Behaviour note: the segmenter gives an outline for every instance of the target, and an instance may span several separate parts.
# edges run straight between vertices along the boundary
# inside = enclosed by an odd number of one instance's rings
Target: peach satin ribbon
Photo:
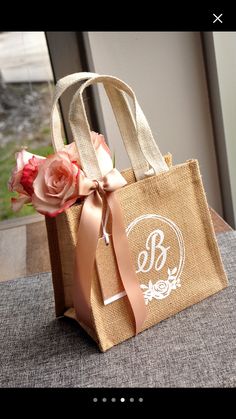
[[[77,319],[89,327],[93,329],[91,302],[91,290],[96,251],[103,215],[103,201],[106,201],[112,217],[112,237],[115,256],[121,280],[125,290],[134,315],[135,325],[135,333],[137,334],[141,331],[143,323],[146,317],[146,308],[143,296],[132,262],[120,205],[115,195],[115,191],[123,186],[127,183],[117,169],[113,168],[101,181],[88,179],[81,173],[80,177],[79,194],[87,197],[84,202],[81,215],[78,231],[75,255],[74,284],[73,294],[74,306]]]

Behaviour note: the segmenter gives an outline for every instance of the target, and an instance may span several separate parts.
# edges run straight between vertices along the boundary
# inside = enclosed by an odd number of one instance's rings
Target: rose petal
[[[98,159],[98,163],[103,176],[113,169],[113,164],[110,150],[107,145],[105,141],[104,136],[93,131],[91,133],[91,137],[95,150]]]
[[[11,204],[12,209],[14,212],[18,211],[22,208],[24,204],[32,202],[29,196],[23,195],[19,195],[19,197],[15,198],[11,198]]]
[[[28,163],[30,159],[34,156],[38,161],[43,160],[46,158],[35,154],[30,153],[24,149],[17,153],[16,153],[17,171],[22,170],[27,163]]]
[[[98,146],[102,146],[105,151],[111,156],[111,152],[105,140],[104,136],[93,131],[91,131],[91,139],[93,143],[95,150],[96,150],[100,147]]]
[[[32,198],[32,202],[38,212],[51,216],[55,216],[63,211],[74,203],[78,198],[78,182],[79,168],[77,163],[73,163],[69,155],[66,151],[60,151],[49,157],[40,165],[38,174],[33,184],[34,192]]]
[[[16,161],[16,165],[12,172],[11,177],[8,182],[8,188],[11,192],[15,191],[24,194],[28,195],[29,194],[27,190],[25,190],[25,189],[21,183],[22,176],[25,165],[27,165],[32,159],[35,160],[35,166],[39,164],[40,164],[41,161],[45,160],[45,157],[43,157],[30,153],[24,149],[15,154]]]
[[[20,182],[21,180],[22,174],[22,170],[21,170],[17,172],[17,170],[15,167],[12,172],[12,174],[8,182],[8,188],[10,192],[17,192],[22,193],[26,192]]]
[[[69,155],[71,161],[76,161],[79,166],[80,166],[80,160],[78,151],[75,142],[73,142],[65,146],[65,150]]]
[[[63,206],[50,205],[50,203],[46,203],[34,195],[32,197],[32,202],[36,210],[40,213],[47,216],[54,217],[63,212],[68,208],[75,203],[78,198],[77,196],[73,197],[69,200],[65,202]]]
[[[33,193],[33,182],[35,179],[37,175],[38,171],[38,162],[35,156],[34,155],[24,167],[22,173],[21,181],[20,182],[26,192],[30,195],[34,194]]]

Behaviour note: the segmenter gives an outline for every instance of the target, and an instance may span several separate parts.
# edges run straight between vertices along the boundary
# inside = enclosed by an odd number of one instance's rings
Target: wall
[[[226,157],[228,166],[230,187],[229,196],[231,194],[233,210],[233,214],[231,224],[236,226],[236,166],[235,162],[236,156],[236,120],[235,116],[236,102],[236,32],[214,32],[213,35],[217,71],[221,108],[223,120],[224,138],[226,150]]]
[[[88,32],[88,37],[94,68],[98,73],[111,74],[119,77],[128,83],[135,90],[138,99],[146,115],[162,153],[169,151],[173,154],[175,163],[179,163],[190,158],[195,158],[199,159],[209,203],[221,214],[222,208],[213,137],[202,51],[200,33],[184,32]],[[99,88],[104,115],[106,131],[109,143],[115,151],[118,168],[125,168],[130,166],[129,161],[121,144],[119,133],[111,110],[103,92]]]

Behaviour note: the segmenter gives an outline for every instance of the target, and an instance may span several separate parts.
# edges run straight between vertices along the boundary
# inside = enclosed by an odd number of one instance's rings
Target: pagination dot
[[[120,400],[121,402],[125,402],[125,398],[121,398]]]
[[[139,400],[139,402],[143,402],[143,398],[140,397]]]
[[[97,402],[99,400],[97,398],[93,398],[93,402]]]

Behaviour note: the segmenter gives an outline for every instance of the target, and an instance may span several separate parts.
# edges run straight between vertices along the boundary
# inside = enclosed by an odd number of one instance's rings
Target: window
[[[49,123],[52,94],[52,90],[53,76],[44,32],[1,32],[0,35],[0,220],[31,214],[35,212],[32,206],[28,205],[23,207],[19,213],[16,213],[11,210],[11,201],[12,193],[8,192],[7,183],[8,179],[15,164],[15,153],[23,147],[28,147],[30,152],[46,156],[52,152],[51,144]]]

